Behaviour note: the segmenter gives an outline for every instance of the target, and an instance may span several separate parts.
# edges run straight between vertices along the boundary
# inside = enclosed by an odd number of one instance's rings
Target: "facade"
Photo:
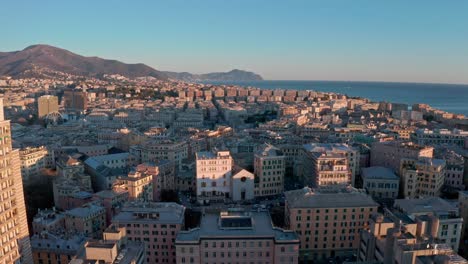
[[[207,152],[198,152],[196,155],[196,173],[197,189],[196,187],[197,198],[199,202],[222,201],[231,198],[231,183],[233,164],[233,159],[228,151],[218,151],[217,153]]]
[[[259,147],[261,148],[255,153],[254,160],[255,189],[255,196],[266,196],[282,194],[284,187],[284,182],[286,163],[286,158],[283,154],[281,150],[271,145],[266,144]]]
[[[298,263],[299,241],[297,236],[294,232],[281,229],[272,226],[271,218],[268,212],[245,212],[241,210],[232,210],[227,212],[205,214],[202,218],[199,228],[180,232],[177,236],[176,243],[176,263],[193,263],[197,264],[208,263],[286,263],[291,264]]]
[[[313,189],[307,187],[297,190],[285,192],[286,201],[285,204],[285,221],[288,228],[294,231],[298,234],[300,241],[300,261],[316,261],[325,260],[330,257],[339,256],[351,256],[355,253],[359,246],[359,232],[367,227],[370,216],[377,211],[378,205],[372,198],[363,191],[350,187],[329,186]]]
[[[430,197],[430,196],[435,197],[439,196],[443,185],[444,185],[445,173],[445,167],[446,165],[445,160],[428,158],[412,159],[405,159],[407,158],[401,160],[401,170],[400,168],[401,181],[400,186],[403,197],[407,198]]]
[[[377,166],[386,167],[392,169],[395,173],[399,173],[401,159],[406,158],[413,159],[417,159],[421,157],[433,158],[433,147],[422,146],[414,144],[410,142],[390,141],[385,142],[377,142],[372,144],[371,151],[371,155],[370,166]]]
[[[138,148],[134,147],[133,150],[139,152],[140,161],[141,163],[152,162],[157,162],[161,160],[168,160],[173,163],[176,168],[181,168],[182,160],[188,158],[188,142],[184,141],[157,140],[157,141],[148,142],[143,145],[138,146]],[[132,152],[132,150],[129,151]]]
[[[459,191],[458,204],[458,206],[460,210],[460,215],[464,221],[463,226],[462,233],[462,237],[465,237],[467,233],[468,229],[468,191]]]
[[[360,171],[359,162],[359,151],[345,144],[339,143],[310,143],[302,146],[301,159],[302,159],[303,169],[302,175],[306,184],[311,184],[311,186],[316,186],[339,183],[343,183],[350,184],[354,186],[356,178]]]
[[[21,172],[23,179],[24,183],[27,184],[36,177],[37,177],[41,174],[41,170],[51,166],[51,159],[49,155],[46,147],[43,146],[34,148],[29,147],[24,149],[21,149],[19,153],[20,157],[21,165]]]
[[[137,169],[139,168],[137,166],[136,170],[132,171],[125,177],[121,177],[115,182],[113,186],[113,190],[118,191],[127,191],[129,200],[136,200],[153,201],[153,177],[157,177],[157,168],[153,171],[149,171],[144,168]]]
[[[414,220],[418,218],[422,219],[424,217],[433,219],[434,226],[431,227],[434,232],[432,236],[441,242],[448,245],[456,252],[458,251],[462,230],[463,220],[460,216],[459,209],[454,205],[438,197],[430,197],[432,198],[416,199],[396,199],[394,207],[405,214],[410,218]]]
[[[4,119],[3,110],[3,98],[0,98],[0,155],[1,159],[0,174],[0,190],[2,203],[0,206],[0,245],[0,263],[15,263],[21,260],[23,263],[33,263],[32,257],[27,220],[20,163],[19,151],[12,148],[10,121]]]
[[[302,156],[303,171],[302,175],[304,184],[316,187],[330,185],[343,184],[345,185],[353,183],[352,172],[351,172],[349,160],[347,154],[341,151],[334,151],[333,149],[325,148],[313,144],[304,145],[304,150]]]
[[[415,221],[404,215],[396,213],[386,210],[385,215],[379,214],[375,214],[371,217],[370,221],[369,229],[361,231],[361,238],[358,259],[359,263],[374,263],[372,262],[387,264],[427,264],[434,263],[465,264],[468,262],[457,254],[451,247],[434,239],[434,231],[432,230],[433,222],[429,219],[418,219]]]
[[[232,201],[241,201],[250,200],[254,199],[255,182],[254,184],[255,179],[254,174],[243,169],[237,171],[233,171],[232,182]]]
[[[114,217],[112,221],[115,226],[120,227],[125,227],[128,240],[134,242],[144,242],[146,254],[144,263],[175,263],[176,258],[175,243],[176,236],[184,227],[184,219],[185,207],[175,203],[160,203],[135,202],[126,204],[119,214]]]
[[[414,138],[417,143],[421,145],[440,145],[444,144],[449,145],[454,145],[464,147],[465,143],[468,138],[468,131],[466,131],[455,129],[451,131],[447,129],[440,129],[432,130],[424,129],[420,129],[415,131]]]
[[[56,96],[49,95],[45,95],[38,98],[38,117],[41,118],[45,118],[48,114],[58,112],[59,109],[58,104],[58,97]]]
[[[398,197],[399,189],[399,184],[400,178],[390,169],[382,167],[370,167],[366,168],[363,168],[361,175],[363,182],[363,187],[375,200],[388,199],[395,199]]]
[[[106,212],[105,208],[101,206],[94,203],[90,203],[80,207],[74,208],[65,212],[65,225],[66,229],[77,233],[81,233],[88,237],[97,238],[101,237],[103,232],[106,227]]]
[[[34,264],[44,264],[48,263],[53,264],[60,264],[69,263],[73,259],[75,259],[78,253],[83,247],[87,239],[81,234],[67,234],[63,229],[61,233],[55,233],[46,231],[39,234],[36,234],[31,237],[31,244]]]
[[[86,92],[79,90],[66,90],[68,91],[64,91],[64,94],[62,99],[64,108],[69,111],[82,112],[84,112],[87,108],[87,97]]]

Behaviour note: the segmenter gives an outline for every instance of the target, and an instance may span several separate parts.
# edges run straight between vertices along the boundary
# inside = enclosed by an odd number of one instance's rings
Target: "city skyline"
[[[0,28],[0,33],[4,38],[0,47],[1,52],[21,50],[30,45],[42,43],[57,46],[79,54],[119,60],[128,63],[144,63],[159,70],[198,73],[228,71],[235,68],[256,72],[266,79],[301,80],[332,80],[453,83],[468,83],[468,51],[464,47],[468,45],[467,18],[464,14],[468,3],[460,2],[442,3],[435,1],[395,1],[391,3],[330,1],[326,3],[295,1],[291,3],[259,1],[252,3],[245,1],[228,2],[206,1],[196,3],[179,1],[164,2],[112,3],[106,1],[71,3],[52,1],[41,2],[24,1],[3,4],[8,11],[0,18],[0,22],[9,26]]]

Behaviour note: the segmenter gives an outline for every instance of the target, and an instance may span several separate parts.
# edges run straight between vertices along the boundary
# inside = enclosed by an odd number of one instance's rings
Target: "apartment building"
[[[361,175],[363,182],[363,188],[376,200],[390,199],[391,200],[396,199],[399,193],[399,184],[400,178],[390,169],[382,167],[370,167],[366,168],[363,168]]]
[[[468,263],[465,259],[460,256],[449,246],[435,239],[436,231],[431,227],[435,226],[432,220],[428,218],[420,218],[415,221],[403,214],[386,210],[384,215],[380,214],[374,214],[369,221],[369,228],[361,232],[361,240],[359,246],[358,257],[358,261],[365,263],[372,262],[387,264],[424,264],[435,263],[464,264]]]
[[[458,251],[461,237],[463,222],[463,218],[461,218],[459,208],[455,205],[439,197],[429,197],[431,198],[415,199],[397,199],[395,202],[394,207],[412,219],[428,217],[434,220],[434,225],[430,228],[435,232],[431,235],[442,243],[449,245],[456,252]]]
[[[285,221],[288,228],[294,231],[298,234],[300,242],[300,261],[323,261],[330,257],[339,256],[351,256],[355,253],[359,246],[359,232],[363,229],[367,228],[370,216],[377,211],[378,205],[364,190],[360,190],[350,187],[329,186],[313,189],[307,187],[297,190],[285,192]]]
[[[439,196],[445,179],[445,170],[446,164],[445,160],[428,158],[410,159],[405,158],[401,160],[401,167],[400,171],[401,179],[400,188],[401,186],[401,192],[405,198],[431,197],[435,197]]]
[[[371,149],[371,155],[370,166],[377,166],[386,167],[392,169],[395,173],[399,173],[401,159],[406,158],[413,159],[417,159],[421,157],[433,158],[433,147],[423,146],[417,145],[411,142],[391,141],[384,142],[376,142],[372,144]]]
[[[184,227],[184,219],[185,207],[175,203],[161,203],[139,202],[132,202],[127,204],[122,208],[121,212],[114,217],[112,221],[115,226],[121,227],[125,227],[127,239],[133,242],[141,242],[145,244],[145,257],[146,263],[175,263],[176,259],[175,240],[177,235]]]
[[[52,163],[51,158],[46,147],[42,146],[38,147],[28,147],[20,150],[19,153],[21,164],[21,172],[24,183],[27,184],[29,183],[40,175],[42,170],[48,167],[51,167]]]
[[[101,236],[106,227],[106,212],[105,208],[95,203],[88,203],[88,204],[64,212],[65,216],[65,225],[66,229],[77,233],[81,233],[89,237],[96,238],[102,237]]]
[[[48,114],[58,112],[59,109],[58,104],[58,98],[57,96],[49,95],[44,95],[40,97],[39,97],[37,101],[38,113],[38,117],[41,118],[45,118]]]
[[[298,263],[299,241],[297,236],[294,232],[285,230],[272,226],[271,218],[268,212],[246,212],[242,210],[236,210],[232,209],[229,211],[225,211],[218,213],[208,213],[204,214],[201,220],[200,227],[187,231],[182,231],[177,235],[176,242],[176,263],[192,263],[196,264],[209,263],[286,263],[290,264]]]
[[[0,235],[0,263],[14,263],[18,261],[29,263],[33,263],[30,243],[28,226],[26,212],[19,154],[19,150],[13,150],[12,145],[10,121],[4,119],[3,104],[3,98],[0,98],[0,155],[1,159],[0,164]]]
[[[345,144],[337,143],[312,143],[303,145],[301,156],[302,164],[303,168],[302,175],[305,183],[312,186],[317,186],[333,184],[350,184],[354,186],[356,177],[360,171],[359,160],[360,162],[359,151]]]
[[[282,194],[284,187],[284,182],[286,163],[286,158],[280,149],[268,144],[264,144],[266,145],[261,145],[254,155],[254,164],[255,186],[255,196],[268,196]]]
[[[231,187],[233,163],[233,159],[228,151],[217,151],[216,153],[210,152],[198,152],[196,155],[196,175],[197,187],[196,185],[197,200],[200,202],[223,201],[232,197],[231,192]]]
[[[424,129],[420,129],[416,130],[414,135],[414,139],[418,144],[423,145],[442,145],[442,144],[459,146],[464,147],[468,139],[468,131],[458,130],[460,129],[455,129],[451,131],[447,129],[438,129],[430,130],[426,128]]]

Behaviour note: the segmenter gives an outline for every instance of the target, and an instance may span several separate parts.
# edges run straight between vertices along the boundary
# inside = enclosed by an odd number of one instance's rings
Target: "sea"
[[[384,101],[396,103],[404,103],[410,105],[417,103],[424,103],[438,109],[453,113],[468,115],[468,84],[453,84],[419,83],[381,82],[336,81],[301,81],[279,80],[264,80],[262,81],[217,81],[203,82],[218,85],[232,85],[257,87],[263,89],[284,89],[311,90],[344,94],[350,96],[367,98],[373,101]]]

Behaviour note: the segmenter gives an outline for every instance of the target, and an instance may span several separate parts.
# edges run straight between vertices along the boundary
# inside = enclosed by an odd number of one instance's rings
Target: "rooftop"
[[[264,211],[260,212],[248,212],[238,211],[236,212],[208,213],[203,216],[201,222],[200,227],[189,231],[183,231],[178,234],[176,241],[176,243],[199,243],[200,240],[205,239],[210,239],[218,237],[237,239],[245,239],[262,237],[263,238],[270,238],[276,241],[290,242],[299,243],[298,238],[296,233],[292,231],[286,231],[279,228],[273,227],[269,213]]]
[[[184,224],[184,219],[185,207],[176,203],[171,202],[165,203],[143,202],[130,202],[125,204],[120,213],[113,218],[113,222],[120,222],[124,223],[131,222],[147,222],[156,223],[179,224]]]
[[[458,208],[454,205],[443,199],[438,197],[427,197],[429,198],[415,199],[399,199],[395,200],[395,207],[408,214],[409,215],[419,215],[423,214],[432,213],[436,215],[445,215],[449,213],[453,213],[458,214]]]
[[[364,191],[353,188],[349,186],[331,186],[327,187],[321,187],[314,189],[306,187],[302,189],[285,192],[286,202],[290,208],[336,208],[359,207],[378,207],[378,204],[368,195]]]
[[[373,167],[363,168],[362,171],[362,178],[365,179],[384,179],[395,180],[399,180],[399,177],[390,169],[385,167],[375,166]]]

